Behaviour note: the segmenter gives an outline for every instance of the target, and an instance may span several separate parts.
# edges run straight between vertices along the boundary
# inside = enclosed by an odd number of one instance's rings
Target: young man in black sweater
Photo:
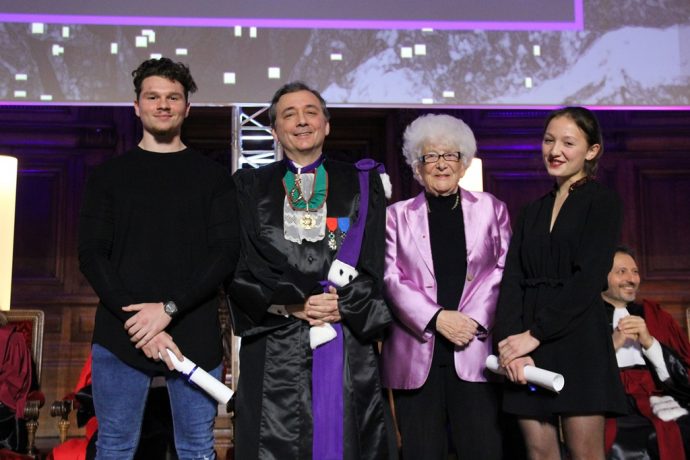
[[[180,458],[214,459],[213,425],[217,404],[175,371],[167,352],[168,348],[180,359],[186,356],[216,377],[220,376],[222,351],[217,310],[217,290],[221,282],[234,271],[239,248],[235,191],[228,173],[223,167],[185,146],[181,139],[181,126],[189,112],[188,93],[196,91],[196,85],[186,65],[164,58],[144,61],[133,73],[136,97],[134,108],[143,125],[143,136],[138,146],[124,155],[109,160],[95,170],[88,180],[80,219],[79,252],[80,267],[99,297],[92,348],[94,401],[99,423],[97,459],[131,459],[137,447],[144,408],[151,377],[165,375],[171,403],[177,452]]]

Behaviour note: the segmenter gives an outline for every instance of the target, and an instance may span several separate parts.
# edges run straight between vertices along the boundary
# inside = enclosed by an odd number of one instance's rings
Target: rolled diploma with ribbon
[[[527,382],[558,393],[563,389],[565,383],[563,375],[530,365],[524,366],[524,374]],[[489,355],[486,359],[486,368],[497,374],[506,375],[505,369],[499,365],[498,358],[494,355]]]
[[[174,353],[169,349],[167,349],[168,354],[176,370],[186,376],[188,380],[192,382],[210,395],[213,399],[222,404],[227,404],[232,397],[234,392],[224,384],[209,374],[204,370],[196,365],[193,361],[185,357],[183,361],[178,360]]]

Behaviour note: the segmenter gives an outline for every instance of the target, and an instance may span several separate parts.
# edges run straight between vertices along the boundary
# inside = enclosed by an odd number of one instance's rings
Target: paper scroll
[[[533,366],[529,365],[524,367],[524,374],[527,382],[558,393],[563,389],[565,383],[563,375]],[[486,368],[493,372],[502,375],[506,375],[505,369],[499,365],[498,358],[494,355],[489,355],[486,360]]]
[[[234,392],[224,384],[199,367],[192,361],[185,357],[183,361],[178,360],[174,353],[168,349],[167,352],[176,370],[186,376],[188,380],[192,382],[206,392],[219,403],[223,404],[227,404],[232,397]]]

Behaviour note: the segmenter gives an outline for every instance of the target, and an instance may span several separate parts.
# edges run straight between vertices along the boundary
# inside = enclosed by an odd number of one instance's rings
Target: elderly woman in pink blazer
[[[390,205],[387,211],[386,263],[384,277],[386,296],[396,320],[383,344],[382,357],[382,379],[384,387],[393,389],[396,417],[400,429],[403,459],[447,459],[449,431],[459,459],[498,459],[502,457],[499,423],[499,388],[485,368],[485,360],[492,350],[491,332],[498,293],[511,232],[506,205],[488,193],[467,191],[457,186],[476,152],[476,141],[470,128],[461,120],[448,115],[424,115],[412,122],[405,131],[403,152],[416,177],[426,190],[415,198]]]

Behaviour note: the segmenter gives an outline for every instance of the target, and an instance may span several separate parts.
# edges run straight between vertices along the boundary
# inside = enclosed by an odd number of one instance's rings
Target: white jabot
[[[327,203],[324,202],[320,208],[316,209],[305,210],[293,209],[290,203],[289,197],[285,195],[283,211],[284,221],[284,236],[286,240],[299,244],[304,240],[311,242],[321,241],[325,237],[327,210]],[[300,190],[305,201],[310,201],[314,189],[315,173],[296,173],[300,177],[301,185]],[[302,218],[308,215],[313,219],[313,226],[306,228],[300,225]],[[297,169],[301,172],[301,167]]]

